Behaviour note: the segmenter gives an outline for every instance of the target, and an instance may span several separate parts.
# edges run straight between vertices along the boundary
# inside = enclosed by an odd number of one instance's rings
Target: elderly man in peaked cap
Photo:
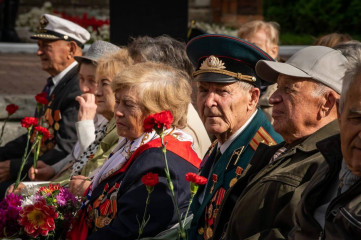
[[[283,140],[273,129],[263,112],[257,106],[260,94],[259,86],[262,80],[255,72],[254,67],[259,59],[274,61],[269,55],[257,47],[241,39],[223,35],[215,35],[209,34],[194,38],[187,44],[187,54],[197,69],[193,74],[198,83],[197,104],[198,111],[208,133],[215,135],[217,139],[210,147],[202,162],[200,174],[208,179],[207,185],[200,187],[194,198],[191,208],[194,215],[189,233],[191,239],[210,239],[213,235],[214,222],[226,191],[235,184],[248,164],[260,142],[270,145],[274,145]]]
[[[275,146],[260,145],[245,172],[245,176],[237,182],[227,195],[216,223],[216,231],[214,239],[286,239],[287,235],[294,225],[294,213],[303,191],[324,160],[316,145],[318,141],[338,133],[336,102],[340,96],[342,81],[345,71],[344,65],[347,61],[340,51],[321,46],[311,46],[297,52],[285,63],[274,62],[262,60],[257,63],[256,68],[257,74],[267,81],[278,83],[278,88],[269,100],[273,105],[274,129],[281,134],[285,141]]]
[[[39,159],[48,164],[53,164],[63,158],[70,153],[77,139],[75,125],[79,105],[75,98],[81,94],[79,87],[77,63],[73,57],[82,55],[82,49],[85,43],[89,40],[90,36],[88,31],[76,24],[67,20],[48,14],[44,14],[41,18],[40,22],[41,28],[39,33],[33,35],[31,38],[38,40],[38,46],[37,55],[40,57],[42,69],[50,74],[43,91],[47,94],[49,102],[44,111],[36,111],[36,117],[42,118],[43,126],[47,128],[53,137],[42,145]],[[23,135],[18,138],[10,142],[0,149],[0,193],[2,198],[7,187],[15,180],[20,167],[22,155],[23,156],[27,140],[27,135]],[[28,165],[23,168],[23,175],[27,172],[30,166]],[[28,159],[28,163],[33,162]]]

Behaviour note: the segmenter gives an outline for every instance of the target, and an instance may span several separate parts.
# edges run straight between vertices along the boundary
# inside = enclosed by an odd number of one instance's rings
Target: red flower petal
[[[205,177],[197,175],[197,174],[190,172],[191,173],[187,173],[185,178],[187,182],[188,181],[194,183],[198,185],[202,185],[206,184],[207,180]]]
[[[151,132],[153,129],[158,130],[163,130],[163,128],[167,129],[170,128],[173,121],[173,117],[170,111],[168,110],[153,114],[151,114],[145,118],[143,126],[145,132]]]
[[[11,115],[14,114],[19,108],[17,105],[13,104],[10,104],[6,106],[6,110],[10,116]]]
[[[141,182],[142,181],[144,185],[149,186],[155,186],[159,181],[158,174],[150,172],[148,173],[141,178]]]

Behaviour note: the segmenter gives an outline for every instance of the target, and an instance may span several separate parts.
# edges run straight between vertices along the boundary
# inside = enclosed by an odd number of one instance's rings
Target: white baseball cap
[[[47,14],[43,14],[40,21],[40,28],[39,32],[31,36],[32,39],[42,39],[57,40],[74,41],[79,45],[77,46],[83,47],[86,42],[90,39],[90,33],[85,29],[77,24],[62,18],[53,15]]]
[[[276,83],[279,73],[293,77],[306,78],[310,78],[331,88],[340,94],[342,87],[342,80],[345,73],[347,60],[341,52],[325,46],[311,46],[299,50],[284,63],[262,60],[257,63],[255,68],[258,75],[266,81],[272,82]]]

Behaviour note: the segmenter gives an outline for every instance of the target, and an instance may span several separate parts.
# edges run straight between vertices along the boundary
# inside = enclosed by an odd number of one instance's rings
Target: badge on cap
[[[46,15],[43,15],[40,21],[40,25],[43,30],[48,24],[49,23],[45,16]]]
[[[224,62],[218,58],[213,55],[212,55],[208,57],[201,63],[200,69],[204,70],[209,69],[225,69]]]

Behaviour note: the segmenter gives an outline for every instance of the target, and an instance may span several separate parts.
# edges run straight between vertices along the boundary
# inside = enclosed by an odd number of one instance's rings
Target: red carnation
[[[31,126],[36,126],[38,123],[38,119],[34,117],[26,117],[22,119],[21,122],[22,127],[29,128]]]
[[[48,130],[48,129],[45,128],[40,126],[36,126],[35,129],[35,130],[39,132],[43,137],[42,139],[45,140],[50,138],[50,134]]]
[[[152,114],[145,118],[143,126],[145,132],[152,132],[153,128],[154,129],[158,132],[157,130],[161,130],[162,131],[165,126],[166,129],[170,128],[171,124],[173,121],[173,117],[170,111],[168,110],[158,113]]]
[[[148,173],[141,178],[141,182],[142,181],[144,185],[148,186],[153,187],[157,184],[158,184],[159,181],[158,174],[150,172]]]
[[[19,108],[17,105],[13,104],[10,104],[6,106],[6,110],[8,113],[8,115],[11,115],[15,113]]]
[[[41,199],[37,201],[32,205],[28,205],[24,206],[20,213],[20,217],[18,221],[20,225],[24,226],[26,233],[35,238],[40,235],[44,236],[48,235],[48,231],[53,231],[55,228],[55,219],[57,219],[58,215],[53,206],[48,206],[45,199]]]
[[[185,178],[187,182],[188,181],[194,183],[198,185],[202,185],[206,184],[207,180],[205,177],[197,175],[197,174],[190,172],[188,173],[187,173]]]
[[[37,102],[37,103],[45,105],[47,105],[49,101],[48,101],[47,97],[48,97],[46,92],[42,92],[38,94],[35,97],[35,98]]]

